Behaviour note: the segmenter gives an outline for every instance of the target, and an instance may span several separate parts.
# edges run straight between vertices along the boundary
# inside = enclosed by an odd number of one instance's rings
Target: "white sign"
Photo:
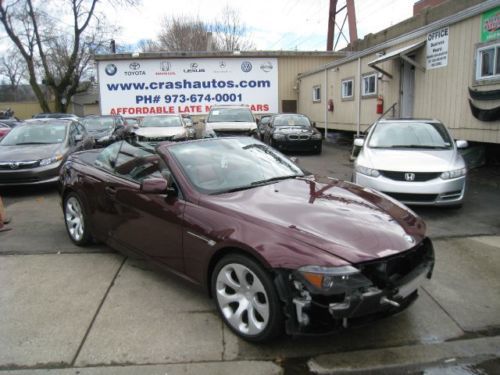
[[[439,30],[432,32],[427,35],[426,52],[426,62],[427,69],[432,69],[439,68],[447,66],[448,58],[448,43],[449,29],[450,28],[446,27]]]
[[[248,104],[255,113],[278,112],[278,70],[277,59],[253,58],[201,58],[199,59],[158,59],[144,60],[138,59],[107,61],[98,61],[101,114],[119,114],[125,116],[142,116],[172,113],[205,114],[209,112],[211,106],[222,104]]]

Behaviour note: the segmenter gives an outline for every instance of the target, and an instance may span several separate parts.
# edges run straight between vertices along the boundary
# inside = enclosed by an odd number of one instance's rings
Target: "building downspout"
[[[327,140],[328,132],[328,104],[327,106],[328,100],[328,68],[325,68],[325,94],[324,117],[325,126],[324,131],[324,137],[325,141]]]
[[[361,94],[362,90],[361,73],[361,58],[358,58],[358,64],[357,79],[358,85],[357,106],[357,125],[356,136],[359,137],[360,135],[361,113]]]

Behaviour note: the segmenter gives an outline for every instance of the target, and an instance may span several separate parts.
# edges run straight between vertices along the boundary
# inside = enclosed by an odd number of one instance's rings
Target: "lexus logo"
[[[414,181],[415,179],[415,173],[405,173],[405,180],[408,181]]]

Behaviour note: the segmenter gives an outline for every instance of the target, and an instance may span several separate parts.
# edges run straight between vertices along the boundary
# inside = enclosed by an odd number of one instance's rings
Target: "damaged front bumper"
[[[430,240],[426,239],[414,248],[391,257],[355,265],[360,272],[355,275],[339,278],[333,281],[331,288],[318,288],[307,281],[300,272],[281,270],[275,280],[280,297],[284,303],[287,320],[286,329],[288,334],[326,334],[339,329],[357,325],[402,311],[418,298],[418,288],[426,278],[431,279],[434,265],[434,250]]]

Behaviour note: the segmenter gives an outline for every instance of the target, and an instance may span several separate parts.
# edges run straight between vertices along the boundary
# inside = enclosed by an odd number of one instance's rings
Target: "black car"
[[[261,116],[259,121],[257,124],[260,140],[264,140],[264,137],[266,129],[272,117],[273,116],[277,114],[265,114]]]
[[[310,121],[307,116],[299,114],[279,114],[271,117],[269,122],[265,129],[264,138],[264,142],[282,151],[311,151],[320,154],[322,150],[322,135],[314,126],[315,124]]]
[[[99,116],[95,115],[85,117],[82,121],[82,123],[91,137],[93,138],[97,147],[104,147],[116,141],[125,139],[128,133],[128,129],[134,125],[127,125],[122,116],[106,115]]]
[[[57,182],[60,168],[70,154],[74,152],[92,148],[93,144],[84,127],[78,122],[71,120],[45,119],[43,120],[32,120],[28,123],[15,127],[0,141],[0,186],[35,185],[45,183]]]

